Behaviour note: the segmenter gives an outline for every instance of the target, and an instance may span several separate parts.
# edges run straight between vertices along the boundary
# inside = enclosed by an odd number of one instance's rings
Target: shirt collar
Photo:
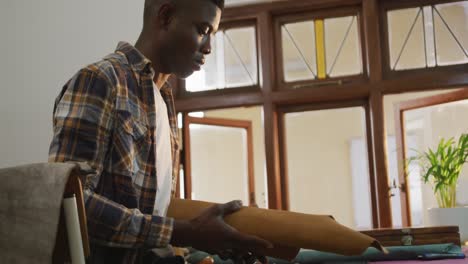
[[[138,50],[135,47],[128,43],[121,41],[123,42],[119,42],[116,49],[116,53],[120,53],[124,55],[127,59],[131,68],[136,71],[139,72],[147,71],[151,72],[154,77],[154,71],[151,66],[151,61],[147,58]]]
[[[122,41],[117,44],[116,53],[121,53],[126,57],[129,64],[132,69],[137,72],[141,72],[148,71],[152,79],[155,73],[151,65],[151,61],[143,55],[140,51],[130,44],[126,42]],[[169,82],[167,82],[161,87],[160,91],[167,93],[172,92],[172,88]],[[157,89],[156,84],[155,87]]]

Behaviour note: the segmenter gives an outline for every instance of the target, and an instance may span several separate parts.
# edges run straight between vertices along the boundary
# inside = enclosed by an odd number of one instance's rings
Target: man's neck
[[[153,80],[156,85],[157,85],[158,89],[161,89],[167,81],[171,74],[161,73],[159,69],[159,60],[157,55],[154,51],[154,48],[150,41],[144,39],[144,37],[142,33],[137,41],[134,47],[138,50],[147,58],[152,62],[152,67],[154,71],[155,74]]]
[[[159,89],[161,89],[167,81],[170,76],[170,74],[167,74],[157,73],[157,71],[153,80],[154,82],[158,88]]]

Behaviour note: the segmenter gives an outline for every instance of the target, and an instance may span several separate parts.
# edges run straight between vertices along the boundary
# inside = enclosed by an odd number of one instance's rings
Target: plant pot
[[[428,218],[429,226],[459,226],[460,235],[462,244],[468,240],[468,207],[456,207],[452,208],[432,208],[428,209]]]
[[[456,198],[457,182],[452,183],[454,184],[443,185],[439,187],[435,195],[439,206],[439,208],[454,208],[456,205]]]

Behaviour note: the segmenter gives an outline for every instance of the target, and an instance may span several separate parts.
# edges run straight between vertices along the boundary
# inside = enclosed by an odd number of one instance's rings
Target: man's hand
[[[210,253],[223,255],[222,252],[233,252],[233,257],[244,256],[265,256],[266,249],[274,247],[270,242],[254,236],[243,234],[227,224],[223,221],[224,216],[231,214],[241,209],[242,205],[240,201],[233,201],[225,204],[215,205],[207,209],[197,217],[189,221],[175,221],[171,244],[178,246],[191,246],[195,248]]]

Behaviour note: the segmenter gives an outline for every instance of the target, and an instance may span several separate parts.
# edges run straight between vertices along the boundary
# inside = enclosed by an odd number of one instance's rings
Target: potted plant
[[[463,241],[468,240],[468,207],[457,207],[456,198],[457,183],[461,172],[468,158],[468,134],[462,134],[456,142],[454,138],[447,139],[442,138],[439,142],[437,148],[433,149],[429,148],[427,151],[418,153],[418,155],[409,159],[407,164],[415,161],[419,161],[420,166],[424,183],[432,184],[434,192],[439,208],[430,208],[428,212],[429,224],[438,226],[445,225],[459,225],[460,231]]]

